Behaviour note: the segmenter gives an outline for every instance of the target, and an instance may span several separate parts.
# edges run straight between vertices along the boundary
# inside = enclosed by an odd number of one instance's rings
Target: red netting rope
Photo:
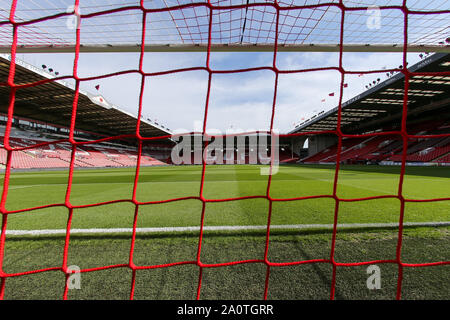
[[[381,10],[401,10],[404,17],[404,34],[403,69],[358,71],[346,71],[343,66],[344,25],[346,12],[366,11],[368,7],[346,7],[341,0],[337,3],[325,3],[313,5],[289,6],[281,4],[277,1],[236,5],[213,5],[211,1],[186,4],[156,9],[146,9],[142,0],[139,6],[128,6],[82,15],[80,20],[131,10],[142,10],[142,28],[141,49],[138,70],[127,70],[84,79],[78,76],[78,63],[80,51],[80,27],[76,31],[76,48],[72,75],[25,84],[14,84],[16,54],[19,28],[26,28],[30,25],[43,21],[70,15],[72,13],[62,13],[33,20],[16,22],[15,17],[17,0],[13,0],[11,6],[8,20],[0,22],[1,27],[7,25],[12,27],[12,39],[10,68],[7,82],[0,85],[10,87],[7,123],[4,136],[4,148],[7,152],[7,160],[0,206],[2,221],[0,241],[0,299],[4,298],[7,279],[20,276],[52,271],[64,272],[67,280],[72,274],[67,265],[72,218],[74,209],[99,206],[122,202],[134,203],[135,207],[132,236],[128,263],[85,269],[79,271],[83,273],[116,268],[130,268],[132,272],[130,299],[134,299],[136,275],[137,270],[161,268],[183,265],[196,265],[199,269],[197,292],[197,299],[201,299],[203,268],[216,268],[241,264],[259,263],[267,265],[263,299],[267,299],[270,286],[270,278],[271,268],[306,264],[323,263],[332,265],[332,277],[330,293],[330,300],[335,298],[337,268],[385,263],[396,264],[398,268],[397,299],[401,299],[404,268],[449,265],[450,261],[415,264],[403,262],[401,258],[405,204],[409,202],[421,202],[448,201],[450,198],[442,198],[419,200],[405,198],[402,193],[406,161],[408,138],[425,138],[450,136],[450,134],[427,136],[408,134],[406,125],[407,121],[409,79],[415,75],[450,75],[450,72],[430,73],[411,73],[407,68],[408,17],[415,14],[426,15],[448,14],[448,10],[420,12],[409,10],[404,0],[402,6],[390,6],[380,7]],[[270,196],[272,176],[268,176],[266,195],[219,199],[206,199],[203,194],[207,163],[203,160],[199,197],[184,197],[158,201],[140,202],[136,197],[143,145],[145,141],[166,139],[171,136],[155,137],[143,137],[140,133],[140,120],[142,111],[146,77],[150,77],[196,70],[207,71],[209,75],[205,104],[202,135],[208,136],[206,132],[212,78],[213,74],[226,74],[265,70],[269,70],[275,73],[274,91],[269,134],[275,135],[274,123],[277,101],[278,78],[280,74],[302,73],[327,70],[339,71],[341,75],[338,114],[336,130],[278,135],[283,137],[316,134],[335,134],[338,138],[338,148],[332,194],[282,199]],[[196,199],[202,201],[202,207],[197,255],[195,260],[144,266],[135,265],[133,257],[135,246],[137,222],[140,206],[187,200]],[[262,259],[246,260],[212,264],[206,264],[201,261],[202,242],[204,233],[206,203],[213,202],[239,201],[246,199],[265,199],[269,201],[269,206],[264,255]],[[272,210],[274,202],[314,199],[329,198],[335,200],[334,221],[330,258],[280,263],[271,262],[268,258]],[[103,142],[122,138],[135,138],[138,142],[138,155],[132,195],[131,199],[122,199],[80,206],[73,205],[70,200],[75,162],[75,154],[78,146]],[[401,204],[398,228],[398,240],[395,259],[346,263],[340,263],[335,260],[335,250],[338,218],[340,203],[372,200],[386,198],[400,199]],[[141,74],[139,105],[135,134],[114,136],[92,141],[76,141],[74,137],[79,91],[81,82],[117,76],[132,73]],[[403,138],[403,155],[397,194],[351,199],[338,198],[338,187],[342,141],[344,137],[365,137],[398,134]],[[209,10],[208,47],[205,66],[170,70],[152,73],[144,73],[143,66],[145,50],[147,15],[158,12],[170,12],[197,7]],[[400,131],[381,132],[362,135],[344,134],[341,130],[341,117],[345,74],[368,74],[390,71],[403,72],[405,80],[402,123]],[[320,10],[332,6],[341,11],[339,67],[292,70],[282,70],[277,68],[277,48],[281,13],[289,14],[289,10],[307,9]],[[270,7],[276,11],[274,20],[275,34],[272,66],[230,70],[214,70],[210,68],[212,36],[213,14],[240,9],[265,10]],[[62,265],[48,268],[18,273],[6,273],[3,269],[8,215],[51,207],[67,207],[68,215]],[[69,142],[72,146],[71,160],[65,202],[12,211],[6,209],[13,152],[61,142]],[[63,79],[73,79],[75,83],[75,91],[68,139],[25,147],[11,147],[10,136],[13,121],[16,92],[21,89]],[[63,299],[67,299],[68,293],[67,281],[64,288]],[[79,0],[75,0],[75,7],[79,6]],[[273,151],[271,169],[273,168]]]

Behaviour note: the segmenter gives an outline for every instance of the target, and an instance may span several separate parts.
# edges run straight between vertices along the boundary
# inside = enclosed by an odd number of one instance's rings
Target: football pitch
[[[397,196],[399,192],[400,167],[362,166],[341,166],[334,198],[335,166],[291,165],[281,166],[268,187],[268,176],[260,174],[261,166],[251,165],[207,166],[202,184],[202,166],[169,166],[140,168],[138,179],[134,168],[86,170],[75,170],[68,194],[68,171],[11,172],[5,208],[13,212],[7,215],[2,269],[8,276],[4,282],[4,299],[62,299],[66,275],[59,269],[63,264],[64,251],[67,250],[67,266],[75,265],[82,269],[80,289],[69,289],[67,299],[130,299],[131,279],[135,279],[133,299],[195,299],[199,290],[199,274],[201,269],[200,299],[263,299],[267,284],[267,299],[329,299],[334,268],[330,261],[331,253],[336,263],[372,262],[381,269],[381,290],[367,289],[367,264],[335,267],[335,299],[396,299],[399,268],[395,262],[399,248],[402,264],[438,264],[429,266],[403,267],[402,299],[449,299],[450,265],[436,263],[450,260],[450,218],[450,187],[450,169],[443,167],[407,167],[401,190],[405,199],[401,247],[398,226],[402,204]],[[138,267],[135,272],[129,267],[131,251],[134,265]],[[69,215],[71,235],[65,239]],[[132,247],[132,230],[134,223],[137,231]],[[203,234],[200,242],[200,228],[203,217]],[[265,257],[273,265],[269,267],[264,262]],[[332,227],[337,222],[335,239]],[[71,215],[66,203],[74,208]],[[270,212],[270,228],[267,233]]]

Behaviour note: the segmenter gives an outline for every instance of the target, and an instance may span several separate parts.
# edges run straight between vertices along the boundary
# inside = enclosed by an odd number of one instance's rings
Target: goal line
[[[164,227],[142,228],[136,228],[136,233],[144,234],[149,233],[162,233],[185,232],[200,232],[200,226],[188,226],[186,227]],[[134,232],[132,228],[89,228],[85,229],[71,229],[69,234],[125,234]],[[66,229],[43,229],[41,230],[7,230],[6,235],[18,236],[27,235],[33,236],[48,235],[66,235]],[[299,224],[297,225],[274,225],[270,226],[270,230],[294,230],[317,229],[333,230],[334,224]],[[398,227],[398,223],[345,223],[343,224],[337,224],[337,228],[350,229],[393,228]],[[258,225],[254,226],[205,226],[202,231],[242,231],[267,230],[267,225]],[[437,227],[450,226],[450,220],[443,222],[404,222],[403,227]]]

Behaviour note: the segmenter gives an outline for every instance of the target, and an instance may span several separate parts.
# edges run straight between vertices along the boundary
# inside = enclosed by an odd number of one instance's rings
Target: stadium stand
[[[448,111],[448,105],[450,101],[448,86],[450,82],[450,77],[444,75],[450,65],[450,55],[445,53],[439,53],[428,56],[424,54],[421,61],[408,68],[410,72],[417,72],[410,81],[406,120],[402,107],[404,100],[397,97],[403,96],[405,79],[403,73],[389,74],[386,80],[379,82],[366,91],[341,104],[341,132],[335,131],[339,111],[339,107],[318,114],[296,126],[290,133],[300,135],[297,141],[300,146],[307,139],[316,137],[307,141],[314,143],[312,148],[308,148],[307,154],[301,158],[300,163],[336,163],[338,151],[338,135],[342,134],[342,146],[339,161],[345,164],[398,164],[402,163],[404,146],[402,122],[405,120],[408,142],[405,159],[407,164],[416,165],[450,165],[450,139],[448,135],[450,131],[450,115]],[[442,72],[443,76],[421,76],[420,72],[438,72]]]
[[[16,98],[16,104],[8,138],[10,146],[19,149],[12,152],[11,161],[11,169],[28,169],[65,168],[70,167],[72,146],[68,141],[70,131],[68,118],[71,113],[74,88],[69,82],[56,80],[48,83],[44,89],[37,91],[30,87],[22,88]],[[138,156],[136,140],[132,137],[136,132],[136,116],[122,110],[99,95],[79,90],[79,100],[77,116],[77,124],[73,134],[76,140],[87,143],[76,147],[74,166],[78,168],[103,167],[126,167],[135,166]],[[141,166],[165,165],[169,157],[173,142],[169,138],[159,139],[158,144],[144,143],[140,162]],[[55,76],[45,70],[31,65],[26,62],[16,59],[16,81],[29,82],[35,82],[52,80]],[[170,130],[152,120],[141,117],[140,134],[145,137],[170,137]],[[4,168],[7,162],[7,152],[4,146],[5,131],[8,121],[7,103],[1,103],[0,108],[0,168]],[[0,54],[0,68],[1,82],[4,82],[9,71],[11,55],[6,54]],[[0,100],[7,101],[10,93],[8,88],[0,85]],[[130,135],[129,139],[113,139],[107,142],[95,143],[100,138]]]
[[[283,164],[291,163],[295,163],[300,160],[299,156],[290,149],[285,147],[281,147],[280,150],[279,155],[279,159],[280,163],[285,163]]]
[[[343,146],[341,154],[341,162],[349,164],[386,161],[400,162],[402,158],[403,142],[399,136],[391,135],[376,136],[365,139],[363,138],[343,139]],[[443,137],[441,138],[432,138],[410,139],[408,146],[406,160],[411,163],[426,162],[447,163],[449,159],[450,147],[450,137]],[[410,130],[415,134],[428,135],[438,135],[448,133],[450,122],[435,121],[429,122],[419,124]],[[337,144],[301,160],[304,163],[336,163]]]
[[[52,84],[55,90],[42,93],[49,96],[33,102],[33,106],[27,105],[16,107],[14,121],[9,140],[12,147],[23,149],[13,152],[11,168],[16,169],[41,168],[64,168],[70,166],[72,147],[69,142],[54,142],[67,139],[69,130],[63,125],[67,122],[57,120],[61,114],[70,114],[71,104],[64,104],[57,111],[56,118],[49,115],[47,102],[54,94],[63,95],[73,95],[73,89],[66,83],[58,81]],[[398,107],[403,101],[393,99],[396,94],[403,94],[404,75],[399,72],[342,105],[342,131],[354,135],[384,131],[400,131],[399,122],[401,111]],[[450,122],[446,109],[448,98],[445,88],[448,84],[447,78],[423,79],[417,74],[411,80],[411,102],[408,108],[408,134],[413,135],[431,135],[448,134],[450,130]],[[98,97],[82,91],[76,132],[77,140],[94,141],[105,136],[130,135],[135,134],[134,117],[106,101],[98,102]],[[340,161],[347,164],[360,164],[390,162],[395,164],[402,160],[403,142],[399,134],[364,137],[343,137]],[[77,146],[74,167],[128,167],[136,164],[138,154],[135,144],[116,140],[106,143]],[[425,162],[439,164],[447,164],[449,160],[450,138],[411,138],[408,142],[406,162],[414,163]],[[337,138],[334,134],[336,143],[306,153],[294,146],[295,138],[279,146],[279,163],[336,163],[338,150]],[[141,164],[145,166],[168,164],[172,164],[171,151],[174,144],[170,138],[163,138],[151,143],[144,143]],[[322,112],[298,126],[290,133],[307,133],[311,136],[315,132],[334,130],[338,108],[326,112]],[[449,55],[442,53],[430,56],[410,68],[411,72],[424,72],[445,69],[449,63]],[[170,137],[170,130],[148,119],[142,119],[141,134],[147,137]],[[41,81],[52,77],[21,61],[17,66],[17,77]],[[2,55],[0,59],[0,68],[5,75],[9,64],[10,56]],[[0,167],[6,164],[7,153],[3,148],[0,152]],[[0,109],[0,123],[6,125],[6,109]],[[97,114],[112,120],[110,125],[106,125],[96,118]],[[249,146],[246,150],[240,163],[249,163]],[[233,160],[226,163],[236,163],[242,152],[235,151]],[[190,163],[201,164],[201,159],[195,159],[193,152]],[[438,119],[435,114],[441,110],[446,116]],[[6,102],[8,92],[0,90]],[[27,94],[28,88],[24,88],[20,93]],[[1,125],[0,132],[4,132],[5,128]],[[125,124],[117,127],[116,122]],[[38,119],[29,117],[39,115]],[[44,143],[44,146],[32,147]],[[434,99],[429,105],[430,97]]]
[[[302,161],[306,163],[327,162],[334,162],[337,152],[337,144],[330,147],[302,160]],[[355,139],[344,139],[342,149],[344,154],[355,149],[356,147],[364,142],[364,139],[360,138]]]
[[[21,129],[14,128],[10,140],[11,147],[16,148],[27,148],[12,152],[12,163],[11,167],[14,169],[22,169],[65,168],[69,167],[71,159],[71,147],[69,143],[63,142],[48,144],[42,146],[34,147],[41,144],[55,141],[46,136],[45,133],[38,133]],[[137,157],[137,152],[135,148],[122,146],[111,147],[99,144],[78,147],[75,156],[75,167],[79,168],[98,167],[130,167],[136,165]],[[141,155],[141,166],[165,165],[166,163],[157,159],[146,151]],[[0,165],[6,165],[7,159],[7,153],[5,149],[0,148]]]

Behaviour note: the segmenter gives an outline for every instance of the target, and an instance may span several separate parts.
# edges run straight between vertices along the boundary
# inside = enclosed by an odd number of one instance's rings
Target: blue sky
[[[213,74],[207,128],[225,131],[231,127],[245,130],[269,128],[274,93],[275,75],[271,70],[258,71],[232,74]],[[179,129],[192,130],[196,121],[203,122],[208,78],[208,73],[203,71],[193,71],[146,78],[143,105],[143,115],[159,122],[174,130]],[[336,71],[316,71],[307,73],[281,74],[279,78],[274,127],[283,132],[289,131],[303,118],[307,118],[318,112],[329,110],[338,104],[340,73]],[[101,94],[105,99],[126,111],[137,114],[140,83],[140,74],[131,74],[82,83],[82,88],[87,91]],[[83,77],[96,76],[125,70],[138,68],[139,54],[97,53],[93,54],[80,54],[78,76]],[[145,53],[144,72],[152,72],[205,65],[206,53]],[[361,71],[388,68],[396,68],[402,64],[402,55],[395,53],[344,53],[344,69],[351,71]],[[226,70],[264,66],[271,66],[273,57],[271,53],[211,53],[211,69]],[[296,70],[309,68],[338,66],[338,53],[279,53],[277,67],[284,70]],[[44,64],[56,70],[62,75],[72,75],[74,54],[21,54],[17,57],[37,66]],[[365,90],[365,85],[378,78],[387,79],[384,73],[359,77],[355,75],[346,75],[346,81],[349,85],[344,91],[344,101]],[[419,60],[418,54],[409,54],[408,61],[412,64]],[[331,92],[336,92],[335,97],[328,97]],[[100,85],[100,91],[95,89],[95,85]]]

